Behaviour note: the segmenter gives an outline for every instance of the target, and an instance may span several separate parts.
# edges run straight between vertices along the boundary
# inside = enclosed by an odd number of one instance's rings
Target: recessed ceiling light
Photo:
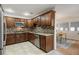
[[[28,13],[24,13],[25,16],[30,16],[32,14]]]
[[[5,9],[6,12],[14,13],[14,11],[13,10],[9,8],[10,9]]]

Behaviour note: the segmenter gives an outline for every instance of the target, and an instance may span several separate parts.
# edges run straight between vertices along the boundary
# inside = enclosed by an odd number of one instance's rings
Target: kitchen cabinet
[[[14,28],[15,26],[15,19],[12,17],[10,17],[6,16],[6,24],[7,28]]]
[[[33,20],[32,18],[34,25],[40,26],[41,24],[40,20],[41,20],[40,16],[37,16],[39,17],[35,17]]]
[[[49,11],[38,16],[32,19],[33,21],[32,23],[35,27],[36,25],[39,26],[54,26],[55,20],[55,11],[51,10],[52,11]],[[31,24],[31,23],[30,22],[30,24]]]
[[[45,14],[45,22],[47,26],[51,26],[52,25],[53,17],[55,17],[51,15],[54,13],[50,12],[47,12],[49,13]]]
[[[24,23],[26,28],[28,27],[28,19],[26,19]]]
[[[15,21],[18,22],[25,22],[27,20],[25,19],[19,18],[15,18]]]
[[[28,39],[31,43],[35,44],[35,35],[32,33],[28,33]]]
[[[54,11],[50,11],[46,13],[41,15],[41,26],[53,26],[55,17],[55,12]]]
[[[20,22],[25,22],[27,20],[25,19],[20,19]]]
[[[16,23],[17,22],[21,22],[20,18],[15,18]]]
[[[33,27],[33,20],[27,20],[27,27]]]
[[[41,24],[41,19],[39,15],[37,18],[37,25],[40,26]]]
[[[23,34],[25,35],[25,40],[23,41],[28,41],[28,33]]]
[[[48,52],[54,49],[54,37],[52,36],[44,36],[40,35],[40,48],[46,52]]]
[[[45,25],[46,20],[45,22],[46,18],[45,15],[41,15],[41,26],[45,26],[46,24]]]
[[[15,43],[15,34],[7,34],[6,39],[6,45],[10,45]]]
[[[37,18],[36,17],[32,19],[34,24],[37,24]]]
[[[17,44],[15,43],[26,42],[28,39],[28,35],[27,37],[26,33],[16,33],[18,34],[14,33],[16,34],[7,34],[6,43],[6,45]]]
[[[25,34],[23,33],[17,33],[15,39],[16,39],[16,43],[24,42],[26,38],[25,39]]]

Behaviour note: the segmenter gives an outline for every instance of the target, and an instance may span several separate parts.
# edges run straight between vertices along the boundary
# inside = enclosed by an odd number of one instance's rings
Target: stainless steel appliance
[[[39,49],[40,48],[40,44],[39,35],[37,34],[35,34],[35,47],[36,45]]]
[[[4,31],[3,26],[4,28],[3,21],[3,11],[1,5],[0,6],[0,54],[1,56],[4,52],[4,45],[3,41],[4,37]]]

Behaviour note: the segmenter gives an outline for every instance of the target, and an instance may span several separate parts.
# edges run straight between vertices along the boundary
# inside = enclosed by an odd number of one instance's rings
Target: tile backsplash
[[[53,34],[54,33],[54,29],[52,28],[48,28],[36,27],[36,28],[32,30],[35,32],[45,33],[49,33]]]
[[[23,31],[30,31],[38,33],[46,33],[53,34],[54,32],[54,31],[53,27],[48,28],[36,27],[34,28],[23,28],[22,32]],[[10,33],[17,31],[19,31],[15,28],[11,28],[7,29],[7,32],[12,32]]]

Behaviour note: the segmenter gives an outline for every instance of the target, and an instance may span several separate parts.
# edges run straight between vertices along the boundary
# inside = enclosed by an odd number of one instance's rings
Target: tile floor
[[[53,50],[48,53],[46,53],[34,46],[32,43],[28,42],[22,42],[24,43],[19,43],[17,44],[6,46],[5,53],[5,55],[62,55],[62,53],[58,52],[60,51],[54,50]]]

